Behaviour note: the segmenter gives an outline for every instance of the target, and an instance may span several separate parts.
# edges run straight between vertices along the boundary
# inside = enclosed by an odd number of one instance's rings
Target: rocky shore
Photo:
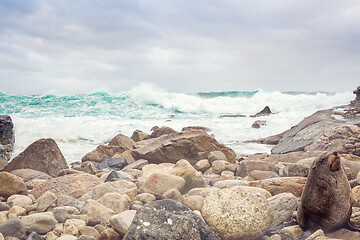
[[[187,127],[180,132],[167,127],[154,127],[151,134],[136,130],[131,136],[117,135],[109,143],[100,146],[83,156],[82,161],[69,167],[54,139],[39,139],[8,163],[14,143],[13,125],[9,116],[0,117],[1,132],[0,173],[0,239],[126,239],[188,239],[297,240],[304,232],[296,221],[296,213],[312,161],[323,152],[336,151],[341,154],[341,162],[352,188],[353,202],[352,225],[360,228],[360,99],[357,92],[357,98],[351,104],[317,112],[284,133],[257,141],[261,143],[273,144],[272,154],[259,154],[238,157],[232,149],[220,143],[207,133],[208,129],[199,126]],[[360,239],[360,233],[342,229],[328,234],[319,229],[307,239],[311,240],[334,239]]]

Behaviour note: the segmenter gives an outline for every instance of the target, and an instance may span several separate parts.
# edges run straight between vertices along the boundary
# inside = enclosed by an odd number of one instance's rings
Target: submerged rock
[[[172,200],[160,200],[145,204],[140,210],[138,210],[130,226],[128,231],[122,240],[142,239],[157,240],[181,239],[196,240],[221,240],[213,231],[210,227],[205,224],[201,217],[185,206]]]
[[[36,141],[30,145],[21,153],[10,162],[3,170],[10,172],[16,169],[21,169],[28,168],[40,171],[41,172],[46,173],[52,176],[57,176],[62,169],[68,169],[68,166],[63,155],[54,140],[50,138],[46,139],[40,139]]]

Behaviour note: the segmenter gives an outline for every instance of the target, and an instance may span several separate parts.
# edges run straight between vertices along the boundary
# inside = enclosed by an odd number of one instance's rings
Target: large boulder
[[[110,145],[99,145],[98,147],[91,152],[87,153],[86,155],[82,157],[82,162],[90,161],[99,163],[107,159],[111,158],[116,154],[120,154],[127,150],[128,148],[124,146]]]
[[[140,210],[138,210],[123,240],[132,240],[139,239],[158,240],[179,239],[206,240],[221,240],[213,231],[210,227],[205,224],[201,217],[185,206],[172,200],[166,200],[160,200],[145,204]]]
[[[155,138],[165,135],[167,135],[172,134],[177,132],[173,129],[169,127],[164,126],[160,128],[158,127],[154,127],[152,128],[153,130],[152,134],[150,136],[151,138]]]
[[[195,130],[193,131],[188,131],[161,136],[157,138],[141,141],[135,144],[135,148],[132,153],[134,159],[145,159],[149,161],[149,163],[176,163],[178,160],[185,159],[189,161],[193,166],[199,160],[207,158],[210,152],[218,150],[223,152],[226,156],[229,162],[234,163],[236,155],[234,151],[224,145],[217,142],[214,138],[202,131]]]
[[[205,197],[204,204],[201,211],[202,215],[211,228],[219,235],[221,239],[226,240],[238,239],[241,240],[256,239],[262,236],[269,227],[272,221],[272,210],[264,195],[260,193],[240,188],[232,188],[228,189],[222,189],[217,192],[214,192]]]
[[[50,179],[46,181],[35,186],[32,191],[32,195],[34,195],[36,199],[46,192],[50,191],[58,197],[62,195],[68,195],[75,198],[78,198],[88,192],[96,186],[102,183],[100,179],[94,175],[83,173],[85,174],[72,174]]]
[[[111,146],[117,146],[124,147],[130,149],[132,149],[134,144],[135,144],[135,141],[131,138],[122,134],[118,134],[110,141],[108,145]]]
[[[7,115],[0,115],[0,159],[7,161],[10,159],[13,149],[15,140],[15,136],[13,128],[14,126],[11,117]],[[1,170],[1,166],[0,164],[0,168]]]
[[[0,196],[7,197],[12,196],[10,195],[18,194],[27,195],[28,191],[28,190],[24,182],[18,177],[14,175],[7,172],[0,172]]]
[[[30,145],[21,153],[8,164],[3,170],[10,172],[16,169],[21,169],[28,168],[40,171],[48,174],[52,176],[57,176],[62,169],[68,169],[68,166],[63,155],[54,140],[50,138],[46,139],[40,139],[36,141]]]

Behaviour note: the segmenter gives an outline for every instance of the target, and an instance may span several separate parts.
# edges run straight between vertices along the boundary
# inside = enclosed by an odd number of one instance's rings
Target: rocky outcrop
[[[356,96],[355,100],[354,100],[350,103],[354,105],[359,105],[360,103],[360,86],[358,86],[356,90],[353,91],[353,92]]]
[[[46,139],[41,139],[36,141],[30,145],[21,153],[8,164],[3,170],[10,172],[17,169],[23,169],[28,168],[40,171],[48,174],[52,176],[57,176],[62,169],[68,169],[68,166],[63,155],[54,140],[50,138]]]
[[[183,132],[167,135],[152,139],[142,141],[135,144],[135,148],[132,154],[135,159],[145,159],[149,161],[149,163],[166,163],[164,162],[175,163],[181,159],[185,159],[193,165],[199,160],[207,158],[210,152],[218,150],[223,152],[226,155],[228,162],[235,163],[235,152],[231,149],[217,142],[214,138],[202,131],[186,131]]]
[[[265,108],[259,112],[255,114],[250,116],[251,117],[258,117],[271,115],[272,113],[269,107],[270,106],[265,106],[267,107],[263,107]]]
[[[150,138],[150,135],[140,130],[135,130],[132,135],[131,138],[136,142],[148,139]]]
[[[154,127],[152,128],[153,130],[152,134],[149,136],[152,138],[157,138],[164,135],[167,135],[172,134],[177,132],[173,129],[169,127],[164,126],[160,128],[158,127]]]
[[[181,204],[171,200],[160,200],[145,204],[140,210],[138,210],[130,226],[128,231],[122,240],[127,240],[146,239],[151,240],[164,239],[181,239],[204,240],[221,240],[213,231],[199,216],[190,209]]]
[[[15,141],[15,136],[13,128],[14,126],[11,117],[7,115],[0,115],[0,159],[7,161],[10,159],[13,149]],[[1,168],[1,163],[0,165],[0,170]]]

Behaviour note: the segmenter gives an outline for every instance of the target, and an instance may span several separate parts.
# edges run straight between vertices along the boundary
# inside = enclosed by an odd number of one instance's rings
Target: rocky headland
[[[9,116],[0,116],[0,212],[0,239],[105,239],[185,239],[296,240],[304,233],[295,218],[301,195],[305,185],[310,167],[315,158],[324,152],[335,151],[341,154],[341,163],[352,188],[353,202],[351,224],[360,228],[360,101],[359,88],[354,92],[358,96],[349,105],[318,111],[290,129],[276,136],[258,140],[258,144],[273,144],[272,154],[259,154],[237,157],[234,151],[206,133],[209,129],[197,126],[187,127],[180,132],[167,127],[153,127],[151,135],[136,129],[131,137],[120,134],[116,136],[107,144],[101,145],[84,156],[81,161],[69,167],[54,139],[40,139],[30,145],[9,163],[14,141],[13,125]],[[360,233],[342,229],[328,234],[319,229],[307,239],[311,240],[336,239],[360,239]],[[266,110],[263,114],[271,114],[270,108]]]

